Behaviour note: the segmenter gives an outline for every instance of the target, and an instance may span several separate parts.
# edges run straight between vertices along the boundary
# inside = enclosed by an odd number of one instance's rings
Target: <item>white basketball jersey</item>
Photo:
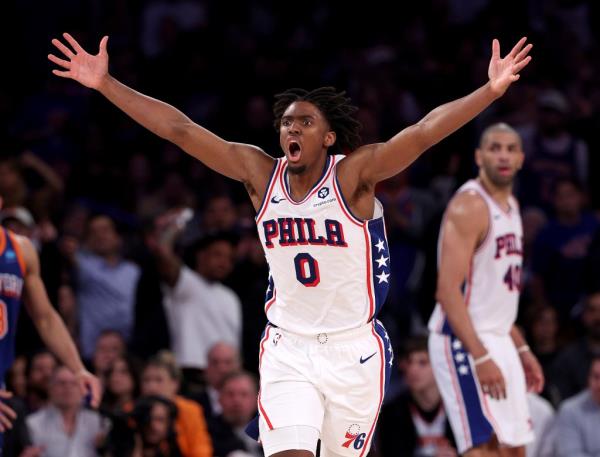
[[[376,200],[374,218],[363,222],[353,216],[344,201],[337,182],[336,166],[345,156],[328,156],[322,176],[301,202],[292,200],[288,185],[287,159],[283,158],[277,160],[262,203],[256,217],[258,231],[270,269],[269,284],[266,297],[265,310],[268,320],[278,327],[300,334],[312,334],[341,331],[359,327],[374,319],[385,300],[389,286],[390,260],[381,204]]]
[[[502,209],[477,180],[470,180],[456,192],[475,191],[486,201],[489,214],[489,226],[486,238],[476,250],[473,256],[463,289],[465,301],[473,324],[477,332],[489,332],[497,334],[507,334],[516,320],[521,282],[523,233],[518,203],[514,197],[509,197],[509,211]],[[429,322],[429,330],[446,334],[452,334],[452,330],[441,305],[438,302]],[[442,233],[440,233],[438,255],[441,255],[441,245]]]

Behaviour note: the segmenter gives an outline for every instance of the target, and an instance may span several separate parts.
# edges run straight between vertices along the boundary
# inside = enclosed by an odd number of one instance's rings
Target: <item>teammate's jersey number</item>
[[[8,332],[8,309],[6,303],[2,300],[0,300],[0,339],[4,338]]]
[[[521,291],[521,276],[522,270],[520,265],[510,265],[504,277],[504,283],[508,286],[509,291]]]
[[[298,253],[294,259],[295,268],[297,280],[306,287],[314,287],[318,285],[320,281],[319,267],[317,260],[307,253]]]

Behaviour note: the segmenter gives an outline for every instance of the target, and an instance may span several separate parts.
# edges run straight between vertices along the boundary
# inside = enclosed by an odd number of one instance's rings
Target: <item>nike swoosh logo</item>
[[[369,360],[371,358],[376,355],[377,352],[375,352],[369,356],[365,358],[364,359],[361,355],[360,362],[362,364],[363,364]]]
[[[284,198],[277,199],[279,198],[275,196],[271,198],[271,203],[277,204],[281,202],[282,201],[287,200]]]

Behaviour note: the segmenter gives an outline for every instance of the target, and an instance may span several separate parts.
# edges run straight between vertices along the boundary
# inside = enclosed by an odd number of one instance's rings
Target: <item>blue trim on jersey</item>
[[[263,198],[259,207],[256,212],[255,221],[258,217],[261,212],[264,208],[264,206],[268,203],[266,202],[269,192],[269,190],[272,184],[273,179],[279,164],[280,160],[281,159],[277,159],[274,161],[274,165],[269,177]]]
[[[366,222],[371,240],[371,272],[374,290],[375,306],[373,318],[377,316],[387,297],[389,286],[389,281],[391,280],[390,257],[389,247],[385,233],[385,226],[383,217],[370,220]]]
[[[271,274],[269,274],[268,281],[268,287],[266,291],[265,300],[265,304],[273,298],[274,293],[275,289],[274,282],[273,278]]]
[[[474,447],[489,441],[494,433],[493,427],[484,415],[480,401],[474,374],[469,361],[469,354],[457,337],[452,335],[450,338],[450,345],[453,364],[454,364],[455,374],[458,381],[462,396],[471,436],[472,446]]]
[[[1,323],[3,336],[1,333],[0,342],[0,379],[4,379],[5,374],[13,363],[15,346],[16,329],[19,312],[21,305],[21,301],[23,282],[23,274],[12,239],[5,228],[0,228],[3,232],[5,239],[5,246],[4,250],[0,255],[0,273],[7,279],[6,283],[2,282],[0,289],[0,306],[5,307],[2,311],[4,322]]]
[[[297,201],[293,200],[291,191],[289,187],[288,174],[288,167],[290,163],[286,162],[286,166],[282,173],[283,173],[283,181],[285,189],[288,194],[290,198],[292,203],[298,204],[303,202],[315,189],[318,185],[322,184],[321,182],[324,177],[328,171],[332,159],[330,155],[328,155],[325,163],[324,168],[320,176],[306,194],[301,201]]]
[[[385,354],[385,375],[384,392],[384,396],[388,389],[392,369],[393,365],[394,356],[390,339],[383,325],[380,321],[375,319],[374,322],[374,328],[376,333],[382,338]]]

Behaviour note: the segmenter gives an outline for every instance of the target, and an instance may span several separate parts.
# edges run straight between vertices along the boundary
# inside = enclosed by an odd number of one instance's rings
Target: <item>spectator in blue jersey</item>
[[[80,358],[75,345],[62,320],[51,304],[40,276],[39,258],[36,249],[28,239],[15,234],[0,226],[0,304],[1,308],[0,319],[0,380],[4,378],[14,359],[14,349],[16,329],[16,322],[20,306],[23,302],[43,341],[50,349],[71,371],[80,387],[91,393],[91,405],[98,406],[100,396],[100,385],[98,380],[86,370]],[[11,427],[11,422],[15,417],[14,411],[0,401],[0,433]],[[9,398],[12,394],[2,389],[0,393],[0,398]]]

